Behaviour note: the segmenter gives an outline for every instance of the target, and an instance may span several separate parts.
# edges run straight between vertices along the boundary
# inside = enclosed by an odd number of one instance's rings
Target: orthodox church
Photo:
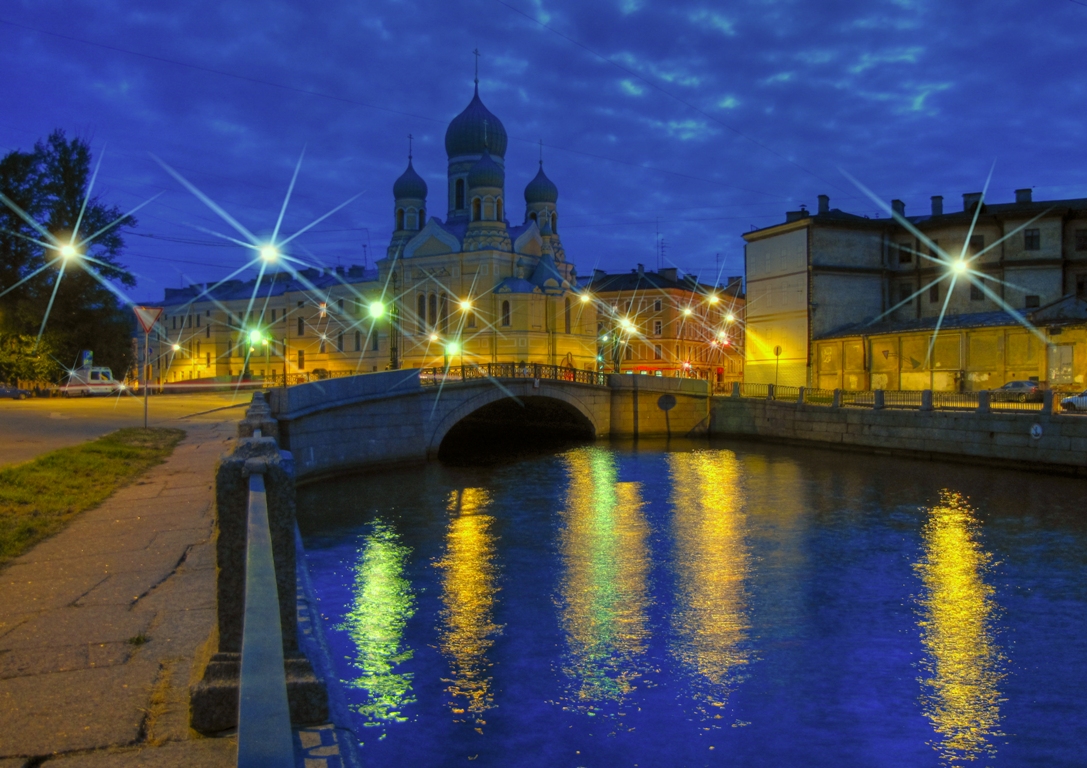
[[[398,300],[398,344],[402,367],[427,367],[444,363],[532,362],[595,370],[597,321],[594,303],[579,296],[575,266],[568,261],[559,235],[558,189],[541,168],[524,189],[524,221],[512,226],[505,187],[505,158],[509,139],[503,124],[481,101],[477,77],[474,95],[465,109],[450,122],[444,138],[447,157],[447,210],[444,220],[428,214],[428,185],[415,169],[410,152],[407,168],[393,185],[394,228],[386,256],[377,263],[381,281]]]

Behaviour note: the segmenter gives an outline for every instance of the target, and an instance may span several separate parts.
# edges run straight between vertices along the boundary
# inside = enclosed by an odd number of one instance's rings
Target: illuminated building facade
[[[824,388],[973,390],[993,389],[1012,379],[1037,379],[1058,388],[1082,388],[1087,371],[1087,199],[1033,202],[1030,190],[1017,190],[1014,203],[987,204],[979,193],[965,194],[962,211],[944,213],[942,197],[934,197],[930,214],[907,217],[902,201],[892,201],[893,210],[911,224],[909,229],[894,219],[872,219],[829,208],[829,198],[820,195],[818,212],[792,211],[784,223],[745,234],[748,293],[745,382]]]
[[[729,277],[724,287],[702,284],[692,275],[681,276],[675,268],[649,272],[639,265],[628,273],[608,273],[598,270],[582,282],[583,291],[597,302],[598,357],[602,369],[613,372],[705,378],[722,385],[741,380],[743,361],[743,325],[745,304],[741,277]]]

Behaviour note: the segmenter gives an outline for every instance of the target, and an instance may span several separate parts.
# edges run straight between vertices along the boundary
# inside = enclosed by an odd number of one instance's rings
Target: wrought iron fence
[[[768,397],[771,385],[767,384],[756,384],[742,383],[740,386],[740,393],[741,397],[752,398],[760,398],[764,399]]]
[[[805,388],[804,393],[804,404],[827,405],[833,405],[834,395],[833,390],[813,388]]]
[[[775,386],[773,389],[773,399],[779,401],[797,402],[800,396],[800,392],[801,388],[797,387],[783,386]]]
[[[922,391],[884,390],[884,408],[913,409],[920,409],[922,402]]]
[[[846,391],[844,390],[840,392],[840,405],[844,407],[852,407],[873,408],[875,405],[875,392],[871,391]]]
[[[994,411],[1009,411],[1013,412],[1026,411],[1040,411],[1043,406],[1043,401],[998,400],[994,398],[992,392],[990,395],[990,409]]]
[[[580,370],[562,366],[533,363],[497,363],[477,364],[473,363],[457,366],[426,368],[420,370],[420,383],[424,386],[435,386],[444,384],[483,379],[526,379],[559,381],[597,386],[607,386],[607,374],[594,371]]]
[[[744,398],[759,399],[769,399],[785,402],[797,402],[802,400],[804,404],[829,406],[837,403],[840,407],[875,408],[879,402],[878,393],[882,400],[880,407],[890,409],[921,409],[923,404],[923,390],[893,390],[859,391],[788,387],[765,384],[741,383],[739,387],[739,395]],[[959,393],[932,391],[932,408],[939,410],[979,410],[981,402],[981,393],[976,391]],[[1017,412],[1037,412],[1043,410],[1045,404],[1041,401],[999,400],[1000,394],[990,392],[989,408],[994,411]],[[1053,409],[1054,413],[1061,413],[1058,396],[1054,396]],[[1065,413],[1081,413],[1087,416],[1087,411],[1070,410]]]
[[[932,403],[934,409],[949,410],[976,410],[979,406],[979,396],[977,392],[967,392],[963,393],[949,392],[933,392],[933,399]]]

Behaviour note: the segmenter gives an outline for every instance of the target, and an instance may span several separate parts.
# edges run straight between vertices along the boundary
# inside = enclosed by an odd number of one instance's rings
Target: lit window
[[[653,324],[653,334],[656,336],[660,336],[662,333],[662,321],[656,320]]]

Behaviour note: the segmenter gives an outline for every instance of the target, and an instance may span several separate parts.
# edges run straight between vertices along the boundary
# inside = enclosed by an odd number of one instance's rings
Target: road
[[[0,399],[0,466],[28,461],[43,453],[94,439],[122,427],[138,427],[143,425],[143,400],[130,396],[119,397],[65,398],[33,398],[21,401]],[[205,421],[239,420],[243,415],[242,407],[251,401],[251,392],[236,394],[228,393],[207,393],[152,396],[149,401],[149,426],[183,427],[194,420]],[[236,406],[232,411],[214,410]]]

